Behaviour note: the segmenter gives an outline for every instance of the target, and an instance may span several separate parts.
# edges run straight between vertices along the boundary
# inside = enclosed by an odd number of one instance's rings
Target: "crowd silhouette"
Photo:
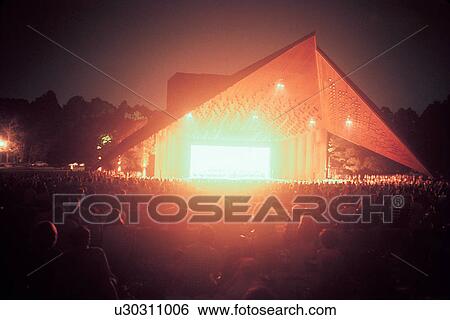
[[[211,181],[198,184],[176,181],[117,177],[97,172],[49,172],[22,171],[0,173],[0,194],[2,273],[0,289],[3,298],[52,299],[253,299],[368,299],[450,298],[450,241],[448,201],[448,182],[441,180],[402,175],[390,176],[356,176],[340,181],[313,183]],[[371,194],[375,200],[386,194],[402,194],[406,200],[405,206],[395,212],[394,222],[389,224],[377,223],[348,225],[335,223],[319,224],[306,215],[298,223],[280,224],[189,224],[185,222],[176,224],[160,224],[143,221],[137,225],[130,225],[123,219],[112,225],[86,223],[76,215],[72,215],[64,224],[52,224],[52,194],[59,193],[90,194],[98,193],[119,194],[155,194],[172,193],[188,196],[207,190],[228,192],[227,190],[250,190],[256,201],[272,193],[288,204],[296,194],[316,194],[329,198],[341,194]],[[128,213],[126,207],[120,214],[124,218]],[[356,206],[347,210],[359,210]]]

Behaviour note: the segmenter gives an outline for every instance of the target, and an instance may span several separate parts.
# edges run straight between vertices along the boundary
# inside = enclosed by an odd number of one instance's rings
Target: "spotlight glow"
[[[346,127],[348,128],[352,127],[353,123],[351,119],[348,117],[345,122]]]
[[[277,82],[275,86],[277,90],[283,90],[285,88],[285,84],[283,82],[279,81],[280,82]]]
[[[240,179],[244,180],[255,179],[271,179],[270,167],[270,155],[271,151],[269,147],[230,146],[196,145],[191,145],[190,172],[190,178],[195,179]]]
[[[6,148],[8,144],[6,140],[0,139],[0,149]]]

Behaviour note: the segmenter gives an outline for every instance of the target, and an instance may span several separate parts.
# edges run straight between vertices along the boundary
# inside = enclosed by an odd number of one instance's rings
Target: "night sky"
[[[394,110],[403,107],[411,107],[420,113],[431,101],[444,99],[450,92],[450,4],[446,1],[426,1],[421,5],[411,1],[255,1],[240,0],[206,1],[114,1],[34,1],[4,1],[1,5],[0,97],[33,99],[50,89],[56,92],[59,102],[63,104],[73,95],[81,95],[88,99],[100,97],[117,105],[125,99],[131,104],[144,103],[129,92],[105,78],[27,28],[28,23],[160,105],[165,106],[167,80],[176,72],[186,72],[230,74],[240,69],[313,31],[317,33],[318,46],[326,52],[343,71],[348,72],[426,24],[430,27],[351,77],[354,82],[379,106],[388,106]]]

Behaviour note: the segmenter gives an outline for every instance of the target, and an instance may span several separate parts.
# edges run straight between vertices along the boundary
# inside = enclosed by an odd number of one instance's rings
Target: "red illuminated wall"
[[[384,122],[378,114],[376,107],[372,105],[354,85],[352,85],[348,79],[343,79],[344,74],[338,70],[336,66],[326,57],[324,53],[319,50],[317,54],[321,87],[324,89],[322,93],[322,107],[323,111],[326,116],[326,126],[328,131],[353,143],[362,146],[419,172],[428,174],[427,169],[422,165],[408,148]],[[352,122],[350,126],[345,125],[347,118]]]
[[[169,79],[167,87],[167,111],[172,114],[184,114],[189,112],[196,106],[214,97],[218,93],[226,89],[233,81],[233,77],[225,75],[205,74],[176,73],[173,77]]]

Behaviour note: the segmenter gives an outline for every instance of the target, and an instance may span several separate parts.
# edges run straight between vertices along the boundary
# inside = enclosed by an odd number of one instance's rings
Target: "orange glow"
[[[354,85],[345,81],[336,66],[317,48],[314,36],[309,36],[288,50],[271,59],[231,85],[227,82],[217,88],[205,96],[203,89],[195,87],[196,81],[186,90],[182,90],[189,77],[180,78],[180,82],[172,81],[170,99],[173,112],[179,110],[180,119],[163,126],[158,132],[149,132],[147,156],[152,155],[151,174],[160,179],[190,179],[191,145],[206,145],[220,147],[258,147],[269,146],[271,150],[270,161],[270,178],[277,180],[317,181],[326,178],[327,166],[327,145],[328,133],[342,137],[419,171],[426,172],[426,170],[408,149],[380,119],[376,117],[371,105],[363,99]],[[214,165],[227,158],[225,156],[213,161]],[[383,140],[387,143],[372,143]],[[288,83],[290,90],[285,90]],[[209,169],[201,164],[202,169]],[[239,168],[234,171],[240,173]],[[189,95],[182,93],[188,91]]]
[[[121,162],[122,164],[120,156],[119,159],[117,163],[118,167],[117,166],[117,171],[120,172],[122,171]]]
[[[353,121],[349,118],[351,117],[347,117],[347,118],[345,122],[346,127],[348,128],[352,127],[353,123]]]
[[[275,86],[277,90],[283,90],[285,88],[285,84],[281,81],[278,81]]]
[[[7,141],[2,139],[0,139],[0,149],[6,149],[8,145]]]
[[[142,165],[142,176],[143,178],[147,177],[147,163],[146,159],[144,159]]]

